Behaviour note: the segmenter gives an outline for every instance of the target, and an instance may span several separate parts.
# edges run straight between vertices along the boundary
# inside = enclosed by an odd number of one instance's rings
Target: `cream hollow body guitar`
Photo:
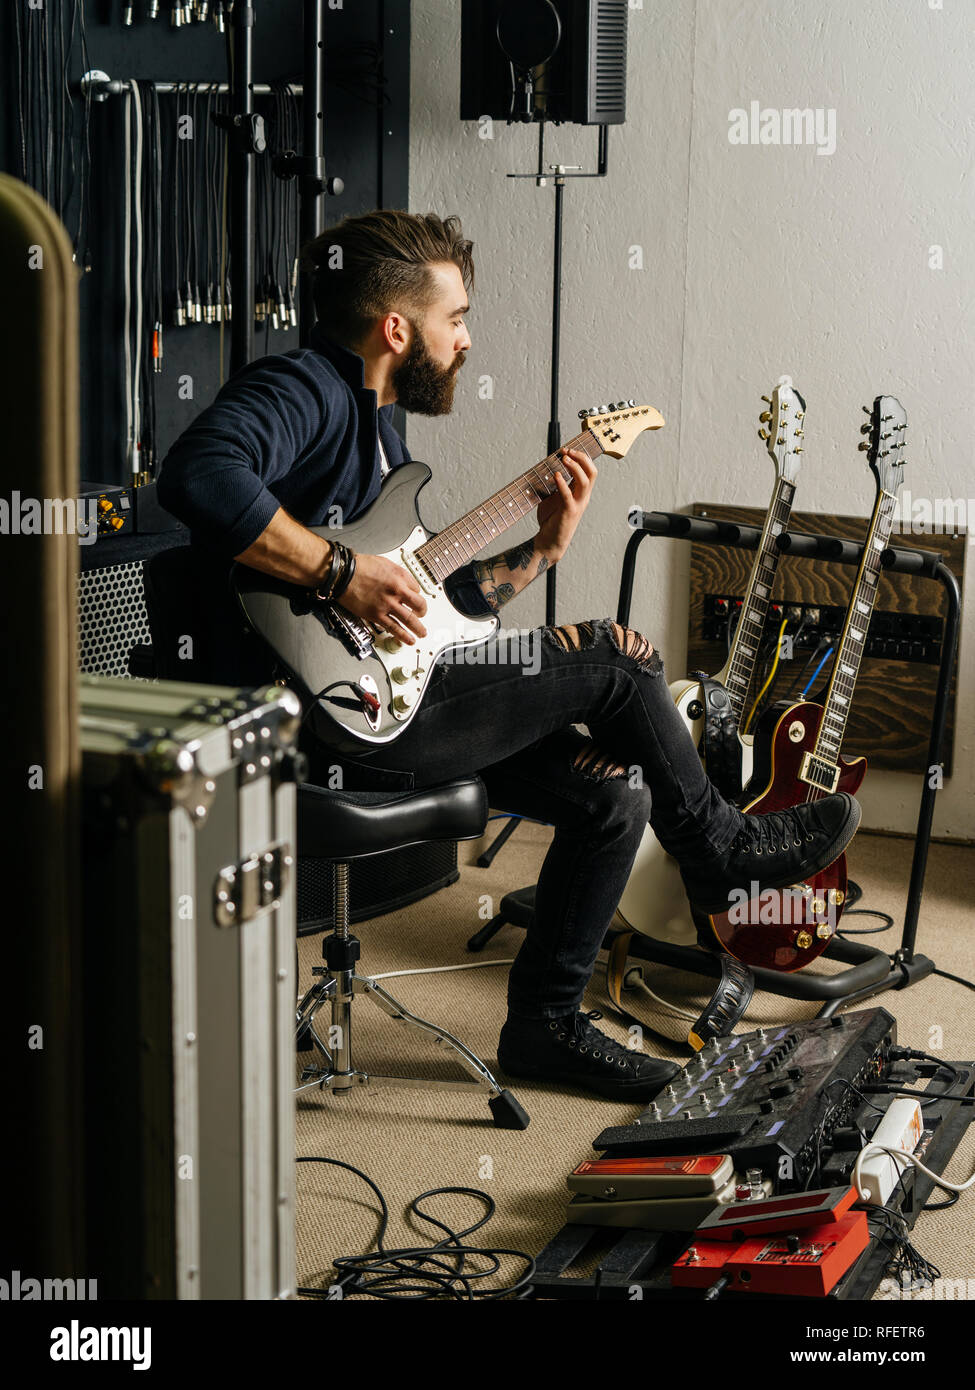
[[[556,452],[434,536],[426,530],[419,516],[417,495],[432,474],[427,466],[414,460],[391,470],[373,504],[358,519],[341,528],[310,527],[327,540],[339,539],[355,552],[385,557],[408,570],[426,598],[425,637],[408,646],[337,604],[322,601],[310,592],[243,565],[234,566],[233,579],[240,605],[250,626],[274,652],[305,699],[315,731],[340,752],[393,742],[419,711],[435,666],[442,658],[486,644],[499,631],[498,617],[470,618],[452,606],[443,582],[556,491],[557,473],[571,483],[572,477]],[[626,402],[581,414],[584,429],[562,447],[583,451],[592,461],[604,454],[621,459],[639,434],[664,426],[663,417],[653,407]]]
[[[787,528],[800,467],[805,403],[786,375],[780,378],[759,418],[763,424],[759,432],[775,467],[775,484],[727,661],[714,679],[726,688],[736,723],[740,730],[767,614],[779,557],[776,537]],[[676,862],[664,850],[648,825],[618,908],[618,916],[633,930],[679,944],[691,944],[698,938]],[[691,678],[672,682],[669,688],[694,743],[700,745],[705,719],[705,693],[700,681]],[[751,779],[753,758],[753,736],[739,734],[743,787]]]

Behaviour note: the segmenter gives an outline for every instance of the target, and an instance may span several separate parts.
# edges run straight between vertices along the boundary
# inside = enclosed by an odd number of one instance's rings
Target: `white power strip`
[[[908,1165],[882,1149],[886,1148],[912,1154],[920,1141],[923,1130],[923,1118],[918,1100],[901,1097],[893,1102],[864,1151],[867,1155],[858,1166],[858,1188],[862,1201],[883,1206],[896,1184],[900,1173]]]

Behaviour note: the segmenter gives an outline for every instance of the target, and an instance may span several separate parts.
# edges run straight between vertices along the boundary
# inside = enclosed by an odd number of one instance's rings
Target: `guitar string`
[[[567,481],[572,482],[572,476],[561,462],[560,453],[549,455],[520,477],[497,492],[417,549],[415,553],[436,579],[442,582],[449,574],[476,554],[495,537],[508,529],[554,491],[554,473],[560,473]],[[600,456],[604,450],[590,428],[560,448],[583,450],[591,460]],[[488,524],[477,520],[489,513]],[[491,512],[496,525],[490,526]]]

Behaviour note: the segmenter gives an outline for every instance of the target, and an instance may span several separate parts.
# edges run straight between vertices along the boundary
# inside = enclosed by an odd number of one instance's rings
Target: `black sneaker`
[[[753,897],[765,889],[788,887],[829,866],[847,847],[860,824],[861,810],[857,801],[847,793],[837,793],[783,810],[755,816],[744,815],[741,829],[725,855],[709,862],[681,865],[681,873],[690,903],[703,913],[716,914],[729,910],[731,892],[744,889]]]
[[[600,1096],[621,1100],[651,1099],[680,1072],[680,1066],[629,1049],[600,1032],[592,1024],[603,1016],[597,1009],[586,1013],[574,1013],[555,1020],[529,1020],[509,1018],[502,1029],[498,1050],[499,1067],[513,1077],[572,1084]]]

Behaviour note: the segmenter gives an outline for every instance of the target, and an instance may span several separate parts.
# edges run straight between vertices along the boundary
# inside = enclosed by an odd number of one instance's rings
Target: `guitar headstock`
[[[906,411],[897,398],[890,396],[877,396],[871,408],[863,407],[865,413],[870,417],[869,422],[861,426],[861,432],[869,437],[857,446],[868,455],[868,460],[879,488],[895,497],[902,481],[904,464],[903,455],[907,425]]]
[[[665,422],[660,412],[650,406],[637,406],[631,399],[614,405],[593,407],[579,412],[583,430],[588,429],[594,434],[604,453],[616,458],[623,458],[638,435],[646,430],[654,430],[663,427]]]
[[[765,441],[767,450],[773,461],[779,478],[795,485],[800,469],[805,409],[805,401],[793,386],[791,376],[781,376],[773,389],[771,397],[761,397],[768,407],[759,416],[762,426],[757,433]]]

